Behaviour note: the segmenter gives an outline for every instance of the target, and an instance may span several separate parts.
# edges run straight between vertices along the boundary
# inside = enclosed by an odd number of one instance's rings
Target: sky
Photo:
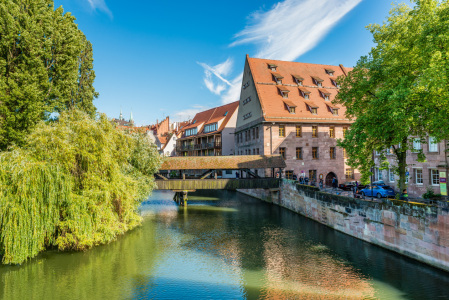
[[[234,0],[218,1],[203,0],[179,1],[59,0],[55,0],[55,7],[63,6],[65,12],[69,12],[76,17],[76,23],[93,45],[96,79],[94,85],[100,95],[94,102],[99,112],[106,113],[109,118],[118,118],[121,109],[126,120],[132,112],[135,123],[139,126],[154,124],[169,115],[171,121],[181,121],[193,118],[197,112],[239,100],[242,75],[246,55],[261,58],[334,65],[342,64],[352,68],[361,56],[367,55],[373,46],[372,35],[366,28],[368,24],[385,22],[392,5],[391,0],[286,0],[282,1],[254,0],[238,1]]]

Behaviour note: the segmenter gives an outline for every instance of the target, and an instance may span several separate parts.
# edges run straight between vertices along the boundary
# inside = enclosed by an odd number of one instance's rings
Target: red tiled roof
[[[327,106],[328,102],[320,94],[319,88],[327,94],[333,100],[339,91],[331,81],[336,79],[340,76],[345,76],[347,72],[353,69],[340,66],[336,66],[282,61],[253,58],[247,57],[247,58],[256,87],[257,92],[261,105],[265,121],[298,122],[351,123],[351,121],[345,118],[346,109],[343,107],[340,108],[339,116],[334,116]],[[284,106],[284,100],[278,91],[278,87],[287,87],[290,91],[288,97],[288,101],[297,106],[295,114],[291,114]],[[267,64],[273,64],[277,65],[277,73],[284,77],[282,81],[282,85],[274,85],[271,70],[267,68]],[[294,78],[297,74],[301,74],[303,86],[298,86]],[[317,107],[317,115],[312,114],[305,104],[306,102],[313,107]],[[322,87],[318,88],[312,79],[322,80]],[[301,92],[309,93],[309,100],[303,98]],[[326,73],[326,69],[333,69],[333,77]]]
[[[283,102],[290,107],[296,107],[297,105],[291,101],[284,99]]]
[[[238,108],[239,104],[239,100],[225,105],[207,110],[196,114],[190,123],[186,126],[182,128],[182,132],[187,129],[194,128],[203,123],[205,125],[215,123],[223,120],[222,124],[218,130],[213,132],[215,133],[222,131],[225,127],[234,113]],[[200,132],[197,133],[197,135],[202,134],[204,130],[204,125]],[[207,134],[213,133],[211,131]]]

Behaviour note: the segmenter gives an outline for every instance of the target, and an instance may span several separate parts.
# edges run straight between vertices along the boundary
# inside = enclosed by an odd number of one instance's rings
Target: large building
[[[351,69],[346,68],[341,65],[335,66],[251,58],[247,55],[244,69],[235,136],[236,155],[261,154],[281,154],[285,159],[287,165],[284,176],[291,179],[294,175],[307,177],[318,182],[321,177],[326,184],[331,183],[333,177],[337,177],[338,181],[359,180],[359,174],[354,174],[354,170],[345,164],[344,152],[342,148],[337,147],[336,139],[343,138],[345,130],[352,122],[345,117],[346,108],[331,102],[338,93],[337,77],[346,75]],[[258,170],[259,175],[271,176],[270,170]]]
[[[234,134],[239,106],[239,102],[237,101],[232,103],[197,113],[190,123],[181,129],[181,136],[177,141],[176,151],[178,156],[207,156],[234,155]]]

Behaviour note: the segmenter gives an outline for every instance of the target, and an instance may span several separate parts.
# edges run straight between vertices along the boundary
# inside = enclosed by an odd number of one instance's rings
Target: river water
[[[48,251],[20,266],[0,266],[0,299],[240,299],[449,299],[449,274],[427,266],[335,231],[289,211],[234,192],[219,191],[190,195],[189,207],[185,208],[179,207],[172,201],[173,193],[157,191],[140,207],[144,221],[142,226],[119,238],[116,242],[95,248],[86,252],[62,253],[55,251]]]

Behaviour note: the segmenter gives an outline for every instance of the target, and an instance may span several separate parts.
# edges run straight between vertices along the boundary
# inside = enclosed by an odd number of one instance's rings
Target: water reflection
[[[47,252],[19,267],[0,267],[0,277],[2,284],[0,299],[181,299],[186,298],[243,299],[444,299],[449,293],[449,275],[334,231],[286,210],[270,205],[240,194],[226,192],[191,195],[188,208],[180,208],[171,201],[173,193],[157,192],[140,208],[144,220],[143,225],[115,242],[84,253],[71,253]]]

